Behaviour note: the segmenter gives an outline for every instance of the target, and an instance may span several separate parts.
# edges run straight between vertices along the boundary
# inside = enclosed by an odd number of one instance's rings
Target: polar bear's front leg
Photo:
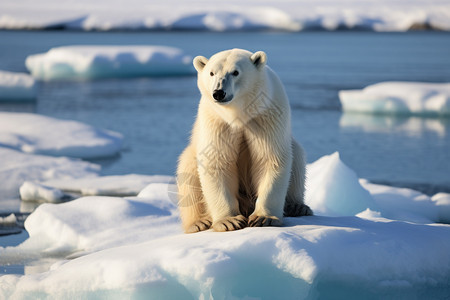
[[[237,164],[238,152],[240,139],[232,135],[228,130],[223,130],[218,134],[209,134],[207,138],[201,139],[202,142],[209,141],[208,144],[200,142],[200,146],[197,154],[198,172],[208,212],[212,219],[212,228],[216,231],[228,231],[240,229],[246,227],[248,221],[240,213],[237,197],[239,186],[239,182]]]
[[[258,181],[257,194],[257,199],[254,212],[249,216],[249,226],[253,227],[270,226],[281,226],[286,196],[289,185],[290,174],[292,165],[292,153],[290,147],[283,149],[272,149],[267,153],[260,154],[265,158],[260,164],[258,173],[262,174]],[[270,147],[265,148],[270,150]]]
[[[234,166],[229,166],[223,169],[217,168],[217,165],[208,164],[201,167],[199,174],[205,200],[209,213],[211,216],[213,221],[212,228],[216,231],[230,231],[240,229],[246,227],[247,221],[239,212],[239,205],[236,197],[238,190],[238,180],[237,176],[233,176],[237,170],[231,170],[228,168],[237,168]]]

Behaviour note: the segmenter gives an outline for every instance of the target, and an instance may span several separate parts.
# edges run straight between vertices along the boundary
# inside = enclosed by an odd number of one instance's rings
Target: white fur
[[[266,54],[260,51],[253,54],[244,50],[234,49],[217,53],[209,59],[199,56],[194,59],[194,65],[198,72],[198,86],[202,95],[199,106],[197,118],[193,128],[191,142],[181,155],[177,172],[180,199],[179,204],[184,228],[186,232],[195,232],[212,228],[217,231],[235,230],[248,226],[258,226],[281,225],[283,214],[293,216],[313,214],[311,210],[303,203],[305,172],[305,162],[302,149],[292,138],[290,124],[290,110],[287,97],[279,78],[266,64]],[[214,91],[220,89],[226,93],[223,103],[219,103],[213,98]]]

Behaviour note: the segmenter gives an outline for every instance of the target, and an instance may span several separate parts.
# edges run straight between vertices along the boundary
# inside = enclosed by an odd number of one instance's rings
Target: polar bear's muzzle
[[[228,99],[227,94],[223,89],[217,89],[213,91],[213,98],[217,101],[215,102],[224,103],[228,102],[232,99]]]

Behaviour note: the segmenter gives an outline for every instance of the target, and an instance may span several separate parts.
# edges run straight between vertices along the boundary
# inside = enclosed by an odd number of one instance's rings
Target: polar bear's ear
[[[202,56],[196,56],[193,61],[193,64],[195,68],[198,72],[201,72],[205,66],[207,64],[208,60],[206,57]]]
[[[265,66],[267,59],[266,53],[262,51],[258,51],[254,53],[250,58],[254,65],[258,68]]]

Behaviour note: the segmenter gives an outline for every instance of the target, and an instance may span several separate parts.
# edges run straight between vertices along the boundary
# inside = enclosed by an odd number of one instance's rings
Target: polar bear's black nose
[[[224,100],[226,95],[226,93],[221,89],[217,90],[214,90],[213,93],[213,97],[216,101],[220,101],[219,102]]]

